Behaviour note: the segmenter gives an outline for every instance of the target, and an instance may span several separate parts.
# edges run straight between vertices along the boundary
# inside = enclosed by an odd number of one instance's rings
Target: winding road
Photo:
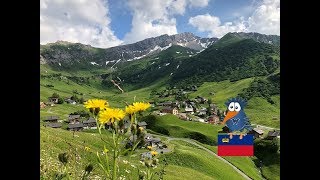
[[[249,177],[239,169],[235,166],[225,159],[219,156],[215,153],[207,148],[199,144],[195,141],[187,138],[176,138],[172,137],[164,136],[153,134],[151,135],[155,136],[159,136],[162,137],[167,138],[168,141],[175,140],[179,140],[184,141],[188,143],[190,143],[206,151],[210,154],[214,155],[215,156],[222,161],[230,166],[236,171],[243,177],[248,180],[251,180],[251,178]]]

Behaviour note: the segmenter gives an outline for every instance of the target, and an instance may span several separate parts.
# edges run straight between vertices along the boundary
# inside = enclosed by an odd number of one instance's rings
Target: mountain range
[[[202,38],[188,32],[169,36],[167,34],[156,37],[149,38],[132,44],[123,45],[104,49],[91,47],[90,45],[85,45],[78,43],[71,43],[63,41],[58,41],[55,43],[51,43],[44,45],[40,45],[40,62],[43,64],[47,63],[49,64],[60,63],[64,63],[71,64],[75,62],[79,62],[83,60],[94,65],[112,65],[121,61],[131,61],[140,59],[147,56],[155,54],[167,49],[173,45],[177,45],[199,51],[203,50],[218,40],[217,38]]]
[[[101,76],[104,80],[106,87],[113,86],[110,82],[111,79],[120,79],[122,85],[134,87],[135,89],[147,86],[157,81],[165,79],[170,86],[185,86],[189,84],[201,85],[203,82],[207,82],[227,80],[235,81],[252,77],[267,76],[272,74],[280,68],[280,36],[274,35],[267,35],[256,33],[229,33],[221,38],[203,38],[196,36],[191,33],[184,33],[173,35],[163,35],[156,37],[150,38],[131,44],[124,45],[103,49],[77,43],[72,43],[61,41],[40,46],[40,63],[58,71],[79,71],[77,70],[93,71],[99,68]]]

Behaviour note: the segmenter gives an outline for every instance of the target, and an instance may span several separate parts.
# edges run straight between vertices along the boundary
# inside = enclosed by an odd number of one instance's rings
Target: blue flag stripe
[[[242,137],[244,138],[240,139],[240,135],[233,135],[233,137],[232,139],[228,138],[231,137],[227,134],[219,134],[218,137],[218,145],[253,145],[253,136],[252,134],[248,134]]]

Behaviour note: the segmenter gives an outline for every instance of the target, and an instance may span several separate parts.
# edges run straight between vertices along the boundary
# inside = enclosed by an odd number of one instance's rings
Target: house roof
[[[140,122],[138,122],[138,125],[141,126],[146,126],[148,124],[144,121]]]
[[[187,107],[186,106],[185,111],[193,111],[193,108],[189,107]]]
[[[270,131],[268,132],[268,136],[274,136],[272,137],[280,136],[280,131],[276,130],[272,131]]]
[[[161,110],[166,110],[171,111],[176,108],[174,107],[165,107]]]
[[[53,121],[58,120],[59,117],[57,116],[49,116],[43,121]]]
[[[80,118],[80,115],[69,115],[69,119],[73,120],[72,119]]]
[[[70,124],[68,125],[68,129],[77,128],[84,127],[83,123],[78,123],[76,124]]]
[[[96,120],[93,118],[91,117],[87,120],[83,121],[84,125],[86,123],[96,123]]]
[[[62,124],[60,123],[48,123],[44,126],[54,128],[58,128],[62,127]]]
[[[252,129],[259,134],[263,134],[265,132],[261,129],[255,128]]]

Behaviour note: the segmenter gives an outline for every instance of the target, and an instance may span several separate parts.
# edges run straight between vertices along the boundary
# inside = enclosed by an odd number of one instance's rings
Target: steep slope
[[[206,48],[213,43],[217,41],[217,38],[202,38],[195,35],[191,33],[183,33],[179,34],[169,36],[167,34],[156,37],[150,38],[131,44],[124,45],[108,48],[106,49],[96,48],[89,45],[85,45],[78,43],[71,43],[60,41],[40,46],[40,63],[46,63],[57,68],[65,67],[69,68],[72,67],[76,67],[80,64],[84,64],[91,67],[98,66],[104,67],[109,66],[109,67],[122,61],[131,61],[140,59],[160,52],[167,49],[173,45],[177,45],[189,48],[198,51],[202,50]]]
[[[280,66],[279,47],[269,44],[258,42],[252,39],[241,38],[230,33],[222,38],[217,42],[202,52],[195,56],[187,59],[182,63],[178,71],[172,77],[171,84],[185,85],[191,83],[200,85],[202,82],[219,81],[229,79],[232,81],[239,80],[245,78],[257,76],[263,76],[271,74]]]

